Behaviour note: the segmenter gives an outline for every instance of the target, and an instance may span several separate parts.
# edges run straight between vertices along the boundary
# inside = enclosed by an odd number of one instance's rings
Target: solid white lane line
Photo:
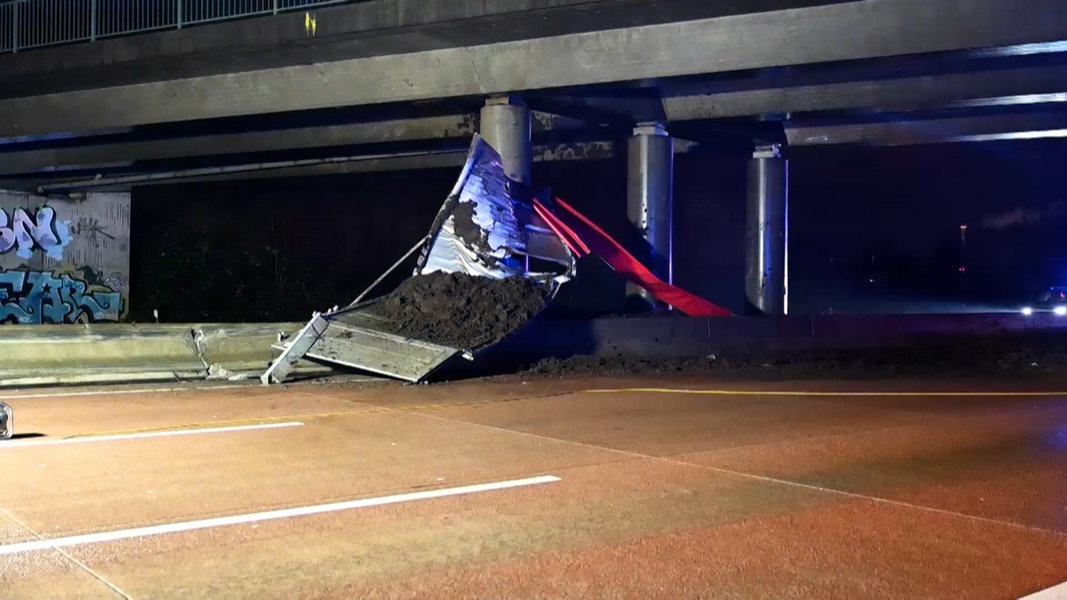
[[[273,429],[304,426],[303,422],[293,421],[288,422],[192,429],[182,429],[148,432],[94,436],[89,435],[84,437],[69,438],[36,442],[28,441],[0,442],[0,450],[20,448],[90,443],[112,441],[207,434]]]
[[[1060,584],[1021,598],[1019,600],[1063,600],[1067,599],[1067,582]]]
[[[112,590],[117,596],[126,600],[131,600],[129,595],[122,590],[115,584],[101,574],[90,567],[84,562],[71,555],[68,551],[61,549],[55,550],[61,554],[64,558],[84,571],[103,585]],[[0,515],[2,515],[38,539],[45,539],[40,534],[24,522],[18,519],[5,510],[0,508]]]
[[[112,531],[9,544],[0,546],[0,556],[89,544],[115,541],[150,536],[296,517],[423,500],[470,494],[543,484],[561,481],[559,477],[547,475],[536,477],[380,497],[269,511]]]

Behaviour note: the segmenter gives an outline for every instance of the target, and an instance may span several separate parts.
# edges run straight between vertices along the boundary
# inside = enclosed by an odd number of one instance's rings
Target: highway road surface
[[[16,439],[0,442],[0,598],[741,598],[1053,599],[1067,596],[1067,381],[819,381],[759,383],[679,376],[557,379],[516,377],[427,386],[380,383],[310,383],[266,388],[252,385],[182,389],[47,390],[3,395],[15,409]]]

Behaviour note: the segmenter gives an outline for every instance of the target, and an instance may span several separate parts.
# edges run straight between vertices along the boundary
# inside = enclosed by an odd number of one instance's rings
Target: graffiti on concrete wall
[[[35,251],[40,251],[50,258],[58,260],[63,259],[63,250],[71,241],[70,228],[68,223],[57,221],[55,209],[49,206],[38,207],[32,213],[23,207],[17,207],[9,211],[0,205],[0,255],[6,254],[14,250],[19,258],[30,259]]]
[[[80,200],[47,199],[23,193],[0,191],[0,324],[52,324],[106,322],[120,321],[128,309],[129,285],[129,229],[130,197],[129,193],[90,193]]]
[[[123,300],[121,294],[104,285],[91,285],[81,273],[59,273],[51,271],[7,270],[0,272],[0,322],[28,324],[118,321],[123,311]]]

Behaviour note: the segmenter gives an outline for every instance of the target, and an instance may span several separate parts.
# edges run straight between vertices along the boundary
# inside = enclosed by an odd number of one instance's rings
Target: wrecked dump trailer
[[[420,381],[458,355],[472,361],[480,351],[510,336],[542,311],[552,296],[555,285],[537,279],[513,276],[500,279],[456,273],[436,272],[409,278],[388,295],[315,317],[292,341],[280,349],[317,361],[345,366],[414,382]]]
[[[300,358],[348,367],[413,382],[421,381],[453,359],[472,360],[482,350],[506,338],[540,313],[574,272],[575,256],[535,210],[535,198],[506,178],[497,153],[479,135],[475,137],[461,175],[430,228],[412,276],[391,293],[313,316],[312,320],[286,342],[273,346],[282,352],[260,379],[266,384],[284,381]]]
[[[273,346],[282,352],[260,379],[266,384],[284,381],[301,358],[344,366],[414,382],[421,381],[454,360],[476,360],[479,354],[510,336],[544,311],[562,287],[575,277],[578,257],[597,255],[619,275],[649,291],[653,296],[689,316],[727,316],[729,311],[659,279],[597,225],[561,199],[549,197],[548,190],[536,192],[506,178],[498,153],[476,134],[459,180],[434,220],[421,248],[414,274],[391,293],[363,302],[361,297],[347,307],[316,315],[289,341]]]

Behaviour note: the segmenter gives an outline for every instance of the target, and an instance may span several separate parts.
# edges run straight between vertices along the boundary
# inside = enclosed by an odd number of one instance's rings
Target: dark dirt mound
[[[405,281],[393,292],[376,300],[366,308],[367,312],[383,318],[388,322],[384,328],[390,333],[438,344],[464,349],[475,349],[500,341],[515,331],[543,309],[550,291],[547,286],[523,277],[511,277],[500,280],[457,273],[433,273],[413,277]]]
[[[530,367],[527,373],[534,375],[562,377],[579,376],[620,376],[636,374],[691,372],[697,373],[706,372],[716,367],[713,360],[705,359],[655,360],[623,355],[616,356],[576,356],[564,359],[551,358],[540,361]]]
[[[565,359],[547,359],[535,364],[526,372],[530,375],[552,377],[676,373],[713,374],[717,376],[767,379],[792,378],[857,378],[902,376],[977,377],[1013,377],[1044,375],[1067,372],[1067,334],[1010,334],[963,336],[920,343],[906,347],[833,350],[793,350],[774,352],[726,352],[707,357],[672,360],[647,359],[625,355],[601,357],[578,356]]]

